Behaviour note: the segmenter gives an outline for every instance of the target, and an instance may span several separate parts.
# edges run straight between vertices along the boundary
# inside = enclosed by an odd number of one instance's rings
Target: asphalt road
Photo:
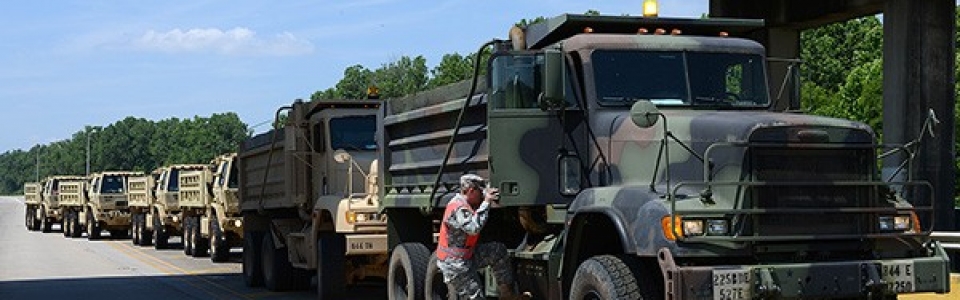
[[[21,197],[0,197],[0,299],[249,299],[313,299],[316,295],[310,291],[275,293],[262,288],[251,288],[245,286],[240,276],[241,269],[239,249],[235,249],[231,261],[224,263],[213,263],[207,258],[193,258],[184,255],[181,249],[160,250],[132,245],[129,239],[112,239],[108,237],[101,240],[89,241],[85,238],[71,239],[64,237],[56,225],[53,233],[28,232],[23,224],[24,210]],[[348,288],[348,299],[386,299],[386,294],[383,282],[369,281]]]

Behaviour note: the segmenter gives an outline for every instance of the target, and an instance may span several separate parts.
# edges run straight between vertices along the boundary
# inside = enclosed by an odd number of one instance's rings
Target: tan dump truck
[[[60,183],[64,182],[85,181],[85,177],[77,176],[52,176],[45,179],[42,184],[41,200],[38,217],[40,222],[39,226],[43,233],[52,231],[52,225],[56,223],[62,224],[64,219],[64,214],[61,209],[60,200]]]
[[[160,168],[148,175],[134,176],[128,178],[128,187],[127,192],[128,204],[131,214],[131,240],[134,245],[147,246],[152,245],[153,236],[153,232],[149,230],[146,224],[147,215],[151,210],[156,200],[155,191],[156,181],[159,177],[161,169]]]
[[[41,208],[42,198],[41,194],[42,188],[42,184],[39,182],[29,182],[24,184],[23,192],[24,190],[25,216],[25,225],[28,230],[33,231],[40,230],[41,224],[39,216],[39,212]]]
[[[59,182],[59,200],[63,217],[63,222],[62,224],[64,237],[70,237],[74,238],[81,237],[84,230],[83,225],[80,220],[80,214],[84,211],[88,201],[87,185],[90,183],[84,176],[83,180],[69,181],[65,181]]]
[[[178,164],[160,168],[159,177],[156,182],[154,193],[156,197],[152,208],[145,217],[145,228],[153,233],[153,243],[156,249],[164,249],[169,247],[168,238],[174,236],[183,236],[183,212],[179,202],[180,192],[180,175],[185,172],[200,170],[205,170],[210,167],[204,164]]]
[[[238,159],[240,204],[244,218],[243,277],[248,286],[264,284],[272,291],[309,286],[311,272],[315,272],[318,296],[328,299],[342,299],[345,285],[367,276],[386,277],[386,220],[378,211],[376,169],[367,169],[377,156],[374,138],[376,112],[380,102],[367,100],[347,101],[316,100],[309,103],[298,101],[291,106],[280,109],[289,111],[285,127],[250,138],[242,144]]]
[[[212,161],[208,170],[198,170],[184,171],[180,177],[180,205],[184,215],[184,254],[200,257],[208,255],[208,249],[212,262],[222,262],[228,260],[231,247],[242,247],[243,226],[237,193],[236,166],[236,153],[229,153],[217,157]]]
[[[86,232],[89,239],[96,239],[100,237],[103,230],[109,231],[111,238],[128,238],[132,221],[126,192],[129,185],[128,181],[130,177],[144,176],[142,172],[115,171],[105,172],[92,174],[88,188],[88,200],[86,208],[80,213],[79,222]]]

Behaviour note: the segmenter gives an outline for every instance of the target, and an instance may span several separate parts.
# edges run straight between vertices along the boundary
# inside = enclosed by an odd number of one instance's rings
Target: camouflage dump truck
[[[87,187],[89,182],[85,176],[82,180],[72,181],[61,181],[59,184],[59,198],[62,214],[63,212],[63,233],[64,237],[70,237],[74,238],[81,237],[85,230],[84,225],[80,218],[87,206],[88,200],[88,194]]]
[[[131,217],[127,194],[129,178],[145,176],[142,172],[115,171],[104,172],[91,174],[87,194],[87,203],[85,207],[79,214],[78,221],[80,228],[85,228],[89,240],[101,238],[101,233],[105,230],[109,232],[111,238],[128,238],[131,227]]]
[[[185,171],[180,175],[180,206],[184,213],[184,243],[185,254],[197,257],[206,256],[208,251],[212,261],[217,262],[223,262],[229,258],[230,248],[242,246],[243,229],[237,193],[236,165],[236,153],[229,153],[217,157],[211,162],[210,169]]]
[[[949,291],[947,255],[929,236],[933,207],[916,203],[935,203],[914,196],[934,193],[928,182],[893,182],[879,176],[877,159],[901,146],[880,144],[873,130],[860,122],[776,111],[771,102],[764,46],[741,37],[763,28],[763,21],[710,19],[691,20],[618,16],[564,15],[525,27],[511,29],[511,41],[495,42],[485,84],[473,89],[449,87],[386,102],[380,120],[381,205],[389,218],[390,262],[387,294],[392,298],[416,299],[446,297],[446,287],[429,258],[445,204],[456,194],[460,174],[474,173],[491,179],[491,185],[500,189],[500,209],[493,210],[480,238],[505,242],[510,251],[520,290],[538,299],[607,299],[894,298],[900,293]]]
[[[40,229],[44,232],[51,232],[53,224],[58,223],[66,230],[66,226],[63,226],[65,214],[60,205],[60,183],[67,182],[71,182],[86,181],[85,177],[77,176],[52,176],[44,179],[42,184],[43,188],[41,194],[41,202],[38,216],[40,223]]]
[[[342,298],[345,284],[369,276],[386,277],[386,220],[378,212],[379,201],[374,187],[364,190],[365,185],[376,187],[376,170],[367,168],[377,156],[375,139],[376,113],[380,102],[371,100],[337,101],[316,100],[308,103],[298,101],[278,112],[288,111],[285,127],[253,137],[244,142],[238,157],[240,205],[243,216],[244,243],[243,248],[243,278],[249,286],[265,284],[271,291],[310,286],[311,273],[315,270],[318,294],[322,297]]]
[[[128,178],[128,187],[127,192],[128,204],[131,215],[131,229],[132,241],[133,245],[148,246],[152,245],[153,233],[147,226],[147,216],[151,211],[156,200],[155,189],[157,179],[159,179],[161,168],[148,175],[132,176]]]
[[[180,179],[182,173],[192,171],[200,171],[207,170],[208,166],[204,164],[177,164],[160,168],[160,174],[157,180],[154,191],[155,199],[152,207],[145,217],[145,229],[153,233],[152,239],[155,249],[165,249],[169,247],[168,241],[170,237],[177,236],[183,237],[183,227],[184,215],[179,201]]]
[[[42,200],[41,192],[42,190],[42,184],[39,182],[29,182],[24,184],[23,192],[24,190],[25,218],[25,226],[30,231],[35,231],[40,230],[41,226],[39,212],[41,208]]]

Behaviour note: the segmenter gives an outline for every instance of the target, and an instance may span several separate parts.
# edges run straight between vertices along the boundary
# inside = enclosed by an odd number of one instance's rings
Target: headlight
[[[878,217],[878,229],[881,231],[887,231],[910,232],[914,231],[915,227],[919,227],[913,225],[914,219],[914,215],[881,216]]]
[[[729,231],[728,221],[724,219],[711,219],[707,221],[707,235],[726,235]]]
[[[356,222],[357,220],[357,216],[356,212],[352,211],[346,211],[345,214],[346,222],[350,224],[352,224]]]
[[[242,227],[242,220],[238,220],[240,219],[234,221],[234,226],[238,228]]]
[[[704,231],[703,224],[704,226],[703,220],[683,220],[683,232],[685,236],[696,236],[703,235]]]

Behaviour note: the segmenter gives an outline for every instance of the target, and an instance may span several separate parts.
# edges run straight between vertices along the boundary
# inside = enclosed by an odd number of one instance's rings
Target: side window
[[[321,120],[314,125],[313,132],[313,142],[314,152],[323,153],[325,152],[325,144],[326,146],[325,139],[326,136],[325,131],[325,120]]]
[[[524,54],[509,54],[495,57],[491,65],[491,85],[490,104],[495,109],[538,108],[537,99],[542,85],[541,80],[542,65],[544,59],[542,55]]]
[[[224,162],[221,162],[219,170],[219,176],[217,186],[221,187],[224,186],[225,180],[225,176],[228,175],[228,171],[227,167],[228,163]]]

